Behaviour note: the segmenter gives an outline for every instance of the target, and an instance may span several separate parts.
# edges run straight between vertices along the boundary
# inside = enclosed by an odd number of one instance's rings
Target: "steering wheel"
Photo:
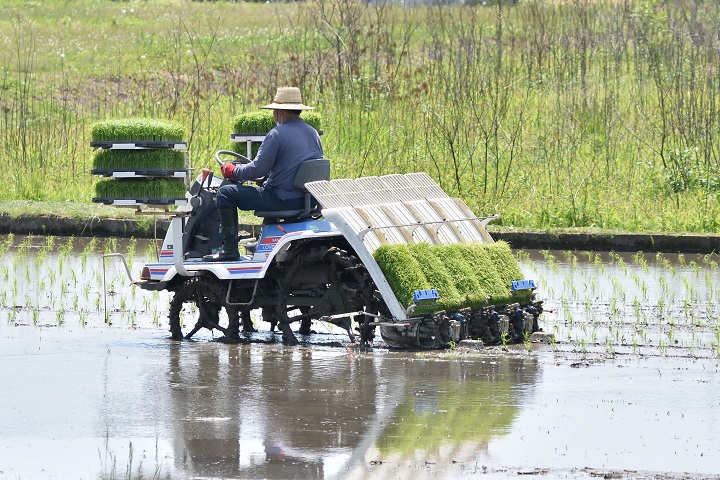
[[[221,166],[225,163],[219,158],[223,155],[228,155],[236,158],[231,162],[234,164],[247,164],[251,162],[251,160],[244,156],[236,152],[227,150],[220,150],[215,153],[215,158],[219,165]]]
[[[247,164],[252,162],[245,156],[236,152],[227,150],[220,150],[215,153],[215,158],[219,165],[221,166],[225,163],[221,160],[221,156],[226,155],[236,158],[231,162],[234,164]],[[250,180],[259,184],[263,183],[268,177],[263,177],[259,178]],[[235,181],[231,179],[227,180]]]

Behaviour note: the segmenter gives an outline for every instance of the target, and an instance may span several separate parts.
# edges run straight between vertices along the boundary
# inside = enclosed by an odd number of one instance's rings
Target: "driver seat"
[[[304,208],[299,210],[291,210],[269,211],[256,210],[254,213],[255,216],[263,218],[266,222],[270,219],[287,220],[298,220],[308,218],[320,214],[320,208],[316,201],[305,187],[305,184],[314,181],[329,180],[330,176],[330,163],[328,159],[322,158],[307,160],[301,163],[294,178],[293,186],[303,192],[304,196]]]

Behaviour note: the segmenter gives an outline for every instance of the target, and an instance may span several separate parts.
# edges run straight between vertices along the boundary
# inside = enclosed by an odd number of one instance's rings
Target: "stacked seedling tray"
[[[516,302],[528,302],[532,294],[531,290],[512,290],[513,282],[523,278],[521,270],[507,243],[500,241],[493,243],[479,243],[475,242],[446,245],[431,245],[426,243],[412,244],[388,244],[380,246],[373,254],[384,275],[400,303],[406,307],[414,303],[414,292],[418,290],[437,289],[440,297],[437,304],[417,307],[416,313],[441,309],[454,310],[465,307],[477,307],[487,303],[498,306]]]
[[[260,146],[266,135],[275,125],[272,110],[260,110],[253,112],[240,114],[233,119],[232,125],[231,144],[231,150],[252,159],[256,156]],[[317,112],[311,111],[304,111],[301,116],[306,123],[312,126],[322,135],[321,124],[321,116]]]
[[[182,140],[186,133],[185,128],[177,123],[157,120],[135,118],[103,121],[93,125],[90,147],[97,148],[93,161],[92,174],[104,177],[96,183],[96,195],[91,201],[116,206],[138,207],[145,205],[155,206],[184,205],[186,201],[187,162],[185,153],[186,145]]]

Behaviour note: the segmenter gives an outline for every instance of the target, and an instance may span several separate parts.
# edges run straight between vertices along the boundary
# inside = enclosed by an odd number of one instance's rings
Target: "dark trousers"
[[[220,187],[216,200],[218,208],[229,208],[236,207],[241,210],[261,210],[270,211],[303,209],[305,200],[301,197],[285,200],[278,198],[272,190],[267,190],[261,187],[255,187],[247,185],[231,184]]]

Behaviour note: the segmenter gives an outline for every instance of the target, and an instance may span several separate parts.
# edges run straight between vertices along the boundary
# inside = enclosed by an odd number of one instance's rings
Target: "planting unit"
[[[524,279],[507,243],[494,243],[485,226],[497,216],[479,218],[459,199],[450,197],[424,172],[352,179],[329,179],[331,165],[326,158],[303,161],[296,174],[294,184],[305,193],[305,207],[299,210],[253,212],[263,220],[258,237],[238,239],[245,252],[237,262],[203,262],[203,256],[216,252],[223,242],[215,199],[218,190],[227,180],[215,176],[205,168],[170,214],[171,222],[157,261],[145,265],[136,284],[145,290],[174,292],[169,309],[170,330],[173,340],[189,339],[202,328],[221,330],[224,341],[242,342],[241,329],[247,333],[255,331],[249,312],[257,309],[273,330],[278,327],[286,344],[298,343],[290,324],[300,322],[300,334],[309,334],[312,321],[327,322],[344,328],[353,342],[357,331],[361,344],[371,344],[378,330],[386,344],[400,348],[437,348],[466,339],[478,339],[486,343],[521,341],[537,330],[542,304],[534,299],[535,282]],[[223,155],[232,155],[235,162],[246,163],[252,160],[236,152],[220,150],[214,156],[221,165]],[[112,169],[113,182],[123,182],[124,169]],[[149,175],[147,170],[133,170],[131,179]],[[133,150],[149,148],[139,142],[133,142]],[[126,205],[117,198],[108,198],[113,205]],[[108,149],[125,148],[113,142]],[[186,328],[186,314],[193,316]],[[137,203],[153,203],[142,197]]]
[[[329,161],[322,159],[305,162],[298,173],[306,190],[307,209],[295,211],[255,211],[255,215],[264,219],[259,237],[241,241],[246,251],[237,262],[206,262],[201,259],[221,247],[220,227],[213,199],[222,180],[206,174],[197,179],[187,194],[188,204],[177,208],[157,261],[144,266],[138,285],[145,290],[166,290],[174,292],[169,311],[171,336],[178,340],[191,337],[201,328],[221,330],[226,341],[242,341],[240,330],[254,332],[250,311],[260,309],[264,320],[282,331],[284,343],[297,343],[291,324],[301,322],[300,333],[308,333],[311,320],[327,322],[343,327],[353,341],[357,331],[362,344],[372,343],[377,329],[389,346],[407,348],[436,348],[466,339],[480,339],[487,343],[518,341],[536,330],[542,304],[533,299],[534,282],[523,279],[507,244],[495,243],[484,227],[495,217],[477,218],[460,199],[450,198],[424,173],[365,178],[309,181],[314,177],[329,177]],[[188,305],[195,318],[185,328],[183,314]],[[404,250],[414,259],[409,270],[399,250]]]

